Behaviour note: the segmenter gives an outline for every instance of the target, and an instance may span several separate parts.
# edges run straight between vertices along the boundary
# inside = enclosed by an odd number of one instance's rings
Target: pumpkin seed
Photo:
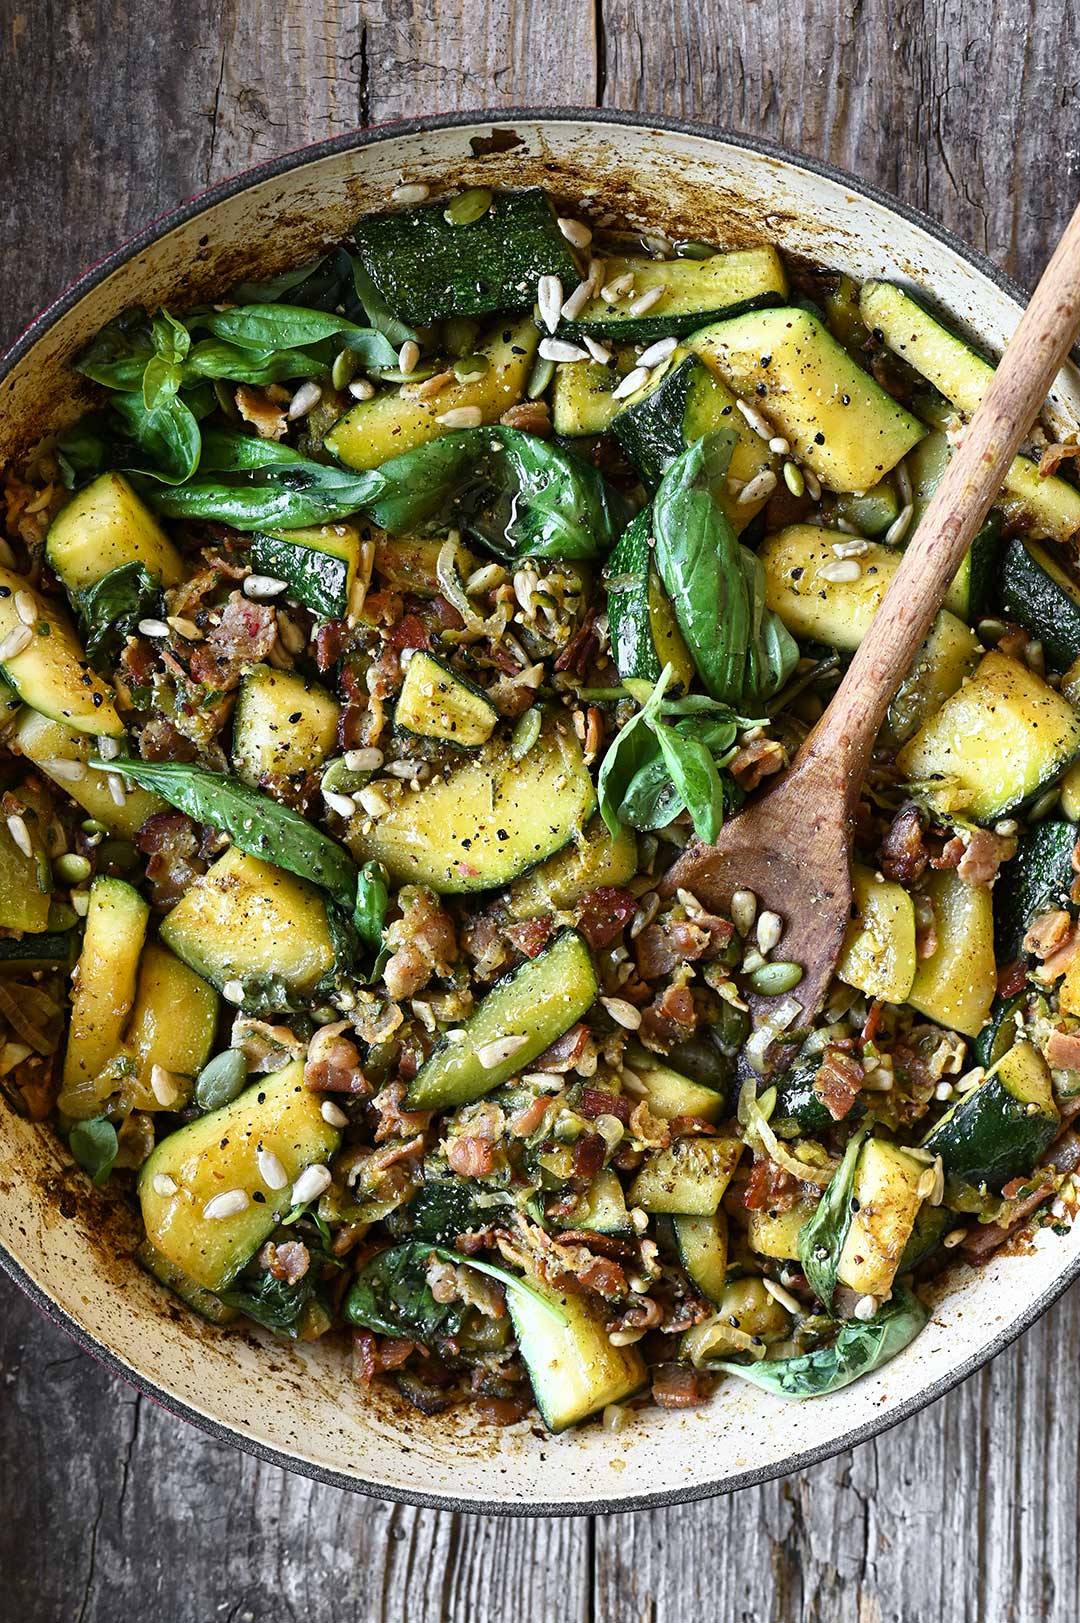
[[[247,1080],[247,1059],[240,1049],[228,1049],[214,1056],[199,1074],[195,1084],[194,1103],[204,1111],[211,1111],[229,1104],[242,1092]]]
[[[485,215],[490,208],[493,200],[491,190],[485,187],[469,188],[453,198],[444,211],[444,218],[449,224],[459,226],[474,223]]]

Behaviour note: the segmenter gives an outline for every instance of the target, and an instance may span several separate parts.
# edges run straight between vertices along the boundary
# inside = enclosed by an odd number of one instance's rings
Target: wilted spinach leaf
[[[838,1390],[883,1365],[911,1342],[927,1322],[928,1310],[912,1292],[895,1285],[892,1297],[866,1322],[851,1318],[840,1325],[833,1343],[796,1357],[745,1364],[722,1360],[708,1366],[730,1373],[778,1395],[798,1399],[818,1397]]]
[[[107,1180],[113,1167],[118,1150],[118,1138],[115,1126],[103,1116],[75,1123],[69,1134],[69,1147],[76,1162],[91,1178],[95,1186],[101,1187]]]
[[[286,1332],[295,1327],[307,1305],[318,1292],[310,1271],[293,1285],[266,1272],[250,1282],[250,1289],[245,1289],[243,1284],[217,1293],[221,1301],[234,1308],[263,1327],[278,1332]]]
[[[86,653],[93,658],[106,652],[134,631],[140,619],[157,612],[160,602],[160,581],[149,573],[140,562],[132,562],[113,569],[95,583],[78,594],[76,602]]]
[[[557,1322],[566,1324],[566,1316],[560,1308],[519,1277],[498,1266],[460,1254],[439,1244],[413,1239],[378,1254],[359,1271],[345,1299],[344,1314],[349,1321],[390,1336],[410,1336],[422,1342],[458,1334],[466,1310],[461,1302],[437,1303],[426,1282],[427,1265],[433,1253],[442,1260],[473,1269],[499,1281],[507,1291],[523,1291]]]
[[[867,1130],[862,1128],[854,1134],[846,1147],[843,1157],[813,1214],[800,1230],[798,1244],[800,1260],[808,1282],[816,1295],[827,1309],[831,1308],[836,1286],[838,1265],[852,1217],[851,1200],[858,1159]]]

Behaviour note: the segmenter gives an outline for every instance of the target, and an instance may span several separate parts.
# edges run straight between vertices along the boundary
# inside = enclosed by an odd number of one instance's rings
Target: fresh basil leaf
[[[370,862],[362,865],[358,875],[353,920],[355,928],[362,941],[375,950],[379,961],[375,974],[381,967],[385,918],[389,903],[388,873],[381,863]]]
[[[360,510],[381,488],[381,470],[356,474],[312,462],[296,455],[265,454],[270,441],[242,440],[251,450],[235,454],[250,457],[246,467],[218,472],[201,468],[197,476],[169,489],[144,489],[143,494],[155,510],[168,517],[213,519],[244,532],[308,527],[345,518]]]
[[[664,695],[674,676],[673,666],[665,666],[638,713],[623,726],[606,752],[598,773],[598,804],[601,815],[613,839],[617,837],[620,829],[620,809],[634,779],[658,757],[661,748],[650,724],[659,714],[664,701]]]
[[[418,340],[417,331],[392,314],[389,308],[360,259],[349,254],[354,291],[370,325],[385,337],[396,354],[404,342]]]
[[[267,466],[290,464],[306,465],[304,456],[288,444],[261,438],[257,435],[219,429],[208,429],[203,436],[202,454],[200,460],[200,473],[213,472],[243,472]]]
[[[630,781],[618,807],[617,822],[625,823],[641,832],[647,832],[667,826],[685,809],[685,801],[673,781],[664,757],[657,741],[656,752],[638,770]]]
[[[653,505],[653,529],[657,567],[700,678],[712,697],[735,707],[761,703],[786,680],[798,657],[797,647],[764,603],[764,578],[757,558],[740,545],[716,492],[722,489],[734,441],[734,431],[726,430],[697,441],[671,463],[661,480]]]
[[[118,1138],[116,1128],[106,1117],[97,1117],[75,1123],[69,1134],[69,1147],[76,1162],[91,1178],[95,1186],[100,1187],[108,1180],[118,1152]]]
[[[184,378],[189,381],[196,378],[223,379],[239,383],[262,385],[291,379],[312,377],[325,370],[322,360],[297,349],[284,349],[264,352],[243,348],[215,338],[201,340],[193,346],[185,364]]]
[[[191,344],[190,334],[186,326],[162,306],[154,317],[151,325],[152,337],[156,355],[167,363],[174,365],[181,365],[188,354]]]
[[[86,653],[92,658],[113,648],[135,629],[139,620],[157,611],[160,604],[160,581],[139,562],[130,562],[112,570],[77,595],[76,604]]]
[[[182,379],[181,368],[175,363],[156,356],[149,360],[143,373],[142,396],[144,409],[148,414],[166,407],[178,392]]]
[[[291,301],[298,304],[317,304],[316,300],[299,296],[301,288],[318,277],[335,256],[332,254],[315,258],[261,282],[236,284],[230,291],[230,298],[239,304],[265,303],[277,301],[287,292],[295,292],[297,296]]]
[[[396,353],[385,339],[372,329],[364,329],[336,312],[280,303],[258,303],[200,314],[198,324],[220,339],[243,348],[264,352],[307,347],[332,338],[347,342],[354,334],[360,348],[372,342],[376,354],[389,357],[389,364],[396,364]]]
[[[910,1290],[894,1285],[892,1297],[867,1321],[852,1319],[842,1322],[832,1343],[802,1355],[784,1359],[744,1364],[724,1360],[709,1364],[709,1368],[727,1372],[777,1395],[798,1399],[818,1397],[836,1391],[880,1367],[906,1347],[923,1328],[929,1315],[925,1306]]]
[[[711,844],[718,836],[724,820],[724,804],[722,784],[711,754],[705,743],[658,721],[653,727],[673,783],[690,815],[698,839]]]
[[[852,1217],[851,1201],[859,1154],[869,1129],[857,1130],[848,1143],[842,1159],[813,1214],[800,1230],[798,1241],[799,1257],[808,1283],[826,1309],[831,1309],[835,1292],[839,1262]]]
[[[124,311],[105,326],[77,357],[74,363],[75,370],[103,386],[120,391],[141,390],[145,366],[155,353],[152,331],[145,311],[137,306]]]
[[[161,405],[147,411],[141,391],[116,394],[111,402],[112,409],[120,418],[131,441],[131,454],[124,463],[128,471],[144,474],[168,485],[179,485],[191,478],[198,466],[201,446],[201,435],[195,416],[179,395],[167,396]]]
[[[189,763],[144,761],[120,757],[106,762],[91,759],[91,766],[118,773],[153,791],[198,822],[228,833],[236,848],[283,868],[325,889],[350,914],[356,894],[357,870],[353,860],[339,844],[289,807],[227,775]]]

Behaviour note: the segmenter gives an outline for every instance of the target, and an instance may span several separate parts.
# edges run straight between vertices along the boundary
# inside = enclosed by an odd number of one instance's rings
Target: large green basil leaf
[[[922,1329],[929,1311],[913,1293],[896,1285],[892,1296],[867,1322],[853,1319],[842,1322],[832,1343],[796,1357],[745,1364],[728,1361],[711,1362],[708,1367],[730,1373],[776,1395],[797,1399],[813,1398],[834,1392],[878,1368],[904,1349]]]
[[[130,443],[130,453],[124,457],[125,471],[144,474],[168,485],[179,485],[191,478],[199,464],[201,437],[198,422],[190,407],[176,394],[165,393],[162,403],[148,410],[141,390],[117,393],[111,401],[112,409],[121,419]]]
[[[843,1157],[813,1214],[800,1230],[798,1244],[800,1261],[809,1284],[826,1309],[831,1309],[837,1281],[837,1270],[852,1216],[851,1201],[859,1154],[868,1129],[859,1129],[848,1142]]]

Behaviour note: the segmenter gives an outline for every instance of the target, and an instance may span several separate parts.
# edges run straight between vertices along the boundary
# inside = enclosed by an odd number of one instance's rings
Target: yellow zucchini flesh
[[[52,601],[33,590],[26,578],[0,567],[0,644],[27,628],[31,632],[29,644],[0,661],[0,674],[24,702],[43,714],[91,736],[123,737],[125,729],[117,712],[111,687],[93,671],[66,614]],[[34,623],[26,628],[16,606],[16,598],[33,602]]]
[[[266,1239],[292,1204],[291,1186],[306,1167],[327,1162],[340,1145],[340,1132],[322,1119],[319,1097],[304,1086],[302,1061],[295,1061],[279,1072],[259,1078],[234,1101],[165,1137],[140,1170],[138,1189],[147,1237],[154,1249],[196,1284],[212,1292],[225,1288]],[[258,1151],[275,1155],[289,1180],[283,1189],[272,1189],[261,1174]],[[245,1206],[229,1216],[205,1215],[215,1196],[236,1191],[247,1197]]]
[[[94,752],[90,737],[25,707],[9,739],[10,748],[34,764],[35,768],[84,809],[88,816],[118,835],[130,839],[151,816],[166,809],[166,802],[148,791],[135,786],[125,794],[122,806],[116,803],[104,773],[87,769],[80,778],[70,777],[70,763],[84,764]]]
[[[917,1190],[927,1165],[900,1147],[881,1139],[869,1138],[861,1148],[853,1185],[852,1216],[838,1264],[837,1277],[839,1282],[860,1293],[884,1298],[890,1290],[922,1202]]]
[[[493,423],[523,396],[540,335],[531,316],[499,321],[477,352],[488,364],[476,380],[449,384],[433,397],[419,398],[414,385],[404,384],[399,391],[379,393],[369,400],[359,402],[331,429],[324,442],[327,449],[348,467],[365,471],[450,431],[439,419],[446,413],[464,408],[478,408],[483,423]]]
[[[736,1139],[686,1137],[676,1140],[668,1147],[650,1152],[629,1191],[628,1202],[649,1212],[682,1215],[707,1216],[717,1212],[745,1145]]]
[[[486,695],[430,654],[418,649],[410,658],[394,713],[395,724],[417,735],[454,743],[464,748],[476,748],[488,741],[499,719],[499,713]]]
[[[588,825],[581,838],[526,873],[513,884],[509,896],[510,912],[519,919],[571,909],[591,891],[601,886],[622,887],[637,873],[637,839],[634,831],[622,824],[614,840],[601,818],[596,817]]]
[[[136,993],[138,970],[149,917],[149,906],[132,885],[116,878],[97,877],[91,885],[83,941],[73,980],[72,1007],[63,1072],[63,1093],[87,1089],[119,1052]],[[96,1114],[96,1103],[89,1109],[86,1114]],[[67,1114],[76,1114],[64,1101]]]
[[[933,909],[938,948],[933,955],[920,961],[907,1000],[911,1007],[943,1026],[973,1038],[986,1022],[996,992],[997,974],[994,950],[993,913],[990,887],[966,883],[952,869],[931,874],[923,886]]]
[[[853,870],[854,899],[857,913],[848,928],[837,969],[839,978],[872,998],[895,1004],[904,1003],[911,989],[916,973],[916,929],[914,905],[910,895],[897,883],[875,878],[873,872],[856,865]]]
[[[165,587],[177,586],[185,577],[185,562],[153,514],[120,473],[104,473],[80,490],[53,520],[46,541],[46,556],[57,577],[73,593],[83,591],[117,568],[138,562]]]
[[[631,1397],[647,1383],[647,1369],[636,1346],[616,1347],[608,1338],[595,1297],[531,1275],[528,1284],[555,1308],[561,1317],[556,1318],[524,1290],[507,1290],[507,1302],[522,1359],[528,1370],[537,1405],[550,1432],[560,1432],[609,1406]]]
[[[240,779],[256,788],[266,777],[285,776],[317,771],[335,746],[340,705],[325,689],[294,672],[277,670],[267,665],[257,665],[243,678],[234,710],[232,765]]]
[[[123,1046],[131,1058],[135,1074],[124,1086],[133,1108],[151,1112],[167,1108],[176,1109],[189,1102],[194,1079],[209,1059],[216,1032],[219,1004],[217,992],[169,950],[154,942],[145,945],[139,966],[136,993]],[[179,1084],[179,1097],[164,1102],[151,1086],[151,1072],[156,1065],[162,1067]]]

